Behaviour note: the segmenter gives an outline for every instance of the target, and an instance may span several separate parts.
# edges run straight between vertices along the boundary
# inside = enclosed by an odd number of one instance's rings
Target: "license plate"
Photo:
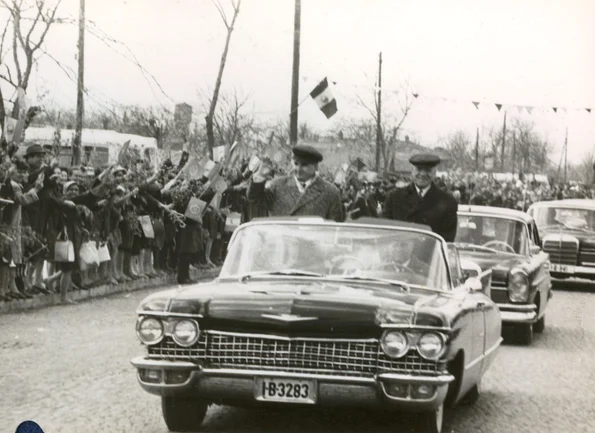
[[[570,265],[552,264],[550,264],[550,271],[557,272],[572,274],[576,273],[575,272],[575,267]]]
[[[255,379],[255,387],[254,391],[256,400],[270,402],[297,403],[315,404],[317,395],[316,381],[312,380],[304,380],[280,378],[261,378],[259,377]]]

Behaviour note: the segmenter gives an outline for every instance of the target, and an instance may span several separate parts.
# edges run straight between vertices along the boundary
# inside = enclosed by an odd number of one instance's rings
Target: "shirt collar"
[[[420,189],[416,184],[415,186],[416,190],[421,197],[424,197],[427,193],[431,187],[431,184],[426,187],[422,189]]]
[[[296,184],[300,192],[301,193],[305,192],[305,191],[314,181],[318,176],[318,173],[316,173],[315,176],[308,180],[304,182],[305,186],[305,188],[302,184],[294,174],[294,178],[296,182]]]

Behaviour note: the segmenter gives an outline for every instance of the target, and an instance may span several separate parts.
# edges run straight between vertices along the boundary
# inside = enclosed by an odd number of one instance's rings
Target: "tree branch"
[[[37,44],[34,45],[31,51],[32,53],[39,49],[43,43],[51,25],[54,23],[56,13],[58,8],[61,3],[61,0],[58,0],[54,8],[51,12],[48,18],[44,19],[46,26],[41,35]],[[42,12],[42,8],[41,8],[44,3],[40,2],[40,15]]]
[[[42,18],[42,8],[43,4],[42,2],[40,6],[40,1],[38,0],[36,4],[37,4],[37,13],[29,30],[25,38],[25,42],[27,47],[30,47],[30,38],[40,18]]]
[[[229,30],[230,26],[228,22],[228,19],[223,8],[218,0],[211,0],[211,1],[218,11],[227,29]],[[234,8],[235,10],[235,6],[234,4]]]

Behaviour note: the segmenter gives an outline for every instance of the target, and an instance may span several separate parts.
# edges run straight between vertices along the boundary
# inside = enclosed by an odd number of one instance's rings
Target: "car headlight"
[[[198,340],[199,334],[199,329],[198,325],[195,321],[189,320],[179,320],[174,326],[172,336],[174,340],[178,345],[186,347],[192,346]]]
[[[403,332],[397,331],[391,331],[384,334],[381,339],[381,346],[383,350],[389,357],[393,358],[397,358],[401,357],[405,355],[409,349],[409,343],[407,337]]]
[[[509,298],[511,302],[525,302],[528,300],[529,290],[529,285],[528,278],[527,274],[523,271],[519,269],[513,269],[509,275],[508,290]]]
[[[422,335],[418,341],[417,345],[417,349],[421,356],[426,359],[431,360],[435,360],[439,358],[443,353],[445,348],[445,342],[444,338],[439,333],[430,332]]]
[[[141,341],[145,344],[153,344],[158,343],[162,339],[164,334],[164,330],[163,323],[158,319],[150,317],[141,317],[137,322],[136,331],[137,329],[137,335]]]

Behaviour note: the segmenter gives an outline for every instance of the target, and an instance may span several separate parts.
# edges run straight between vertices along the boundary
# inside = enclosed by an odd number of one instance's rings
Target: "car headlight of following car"
[[[164,327],[162,321],[156,318],[150,317],[140,317],[137,322],[136,329],[137,335],[142,342],[147,345],[154,344],[158,343],[163,338],[164,334]]]
[[[184,347],[188,347],[194,345],[198,340],[200,333],[199,325],[196,321],[192,320],[180,320],[175,323],[173,327],[172,337],[177,344]]]
[[[519,269],[512,269],[509,276],[508,290],[509,298],[511,302],[525,302],[528,300],[529,290],[529,283],[527,274],[523,270]]]
[[[444,352],[446,347],[445,339],[441,334],[433,332],[428,332],[421,335],[417,343],[417,349],[420,355],[424,358],[430,360],[435,360],[439,358]]]
[[[398,331],[389,331],[384,333],[381,339],[381,346],[386,355],[392,358],[399,358],[405,355],[408,351],[410,347],[408,339],[405,333]]]

